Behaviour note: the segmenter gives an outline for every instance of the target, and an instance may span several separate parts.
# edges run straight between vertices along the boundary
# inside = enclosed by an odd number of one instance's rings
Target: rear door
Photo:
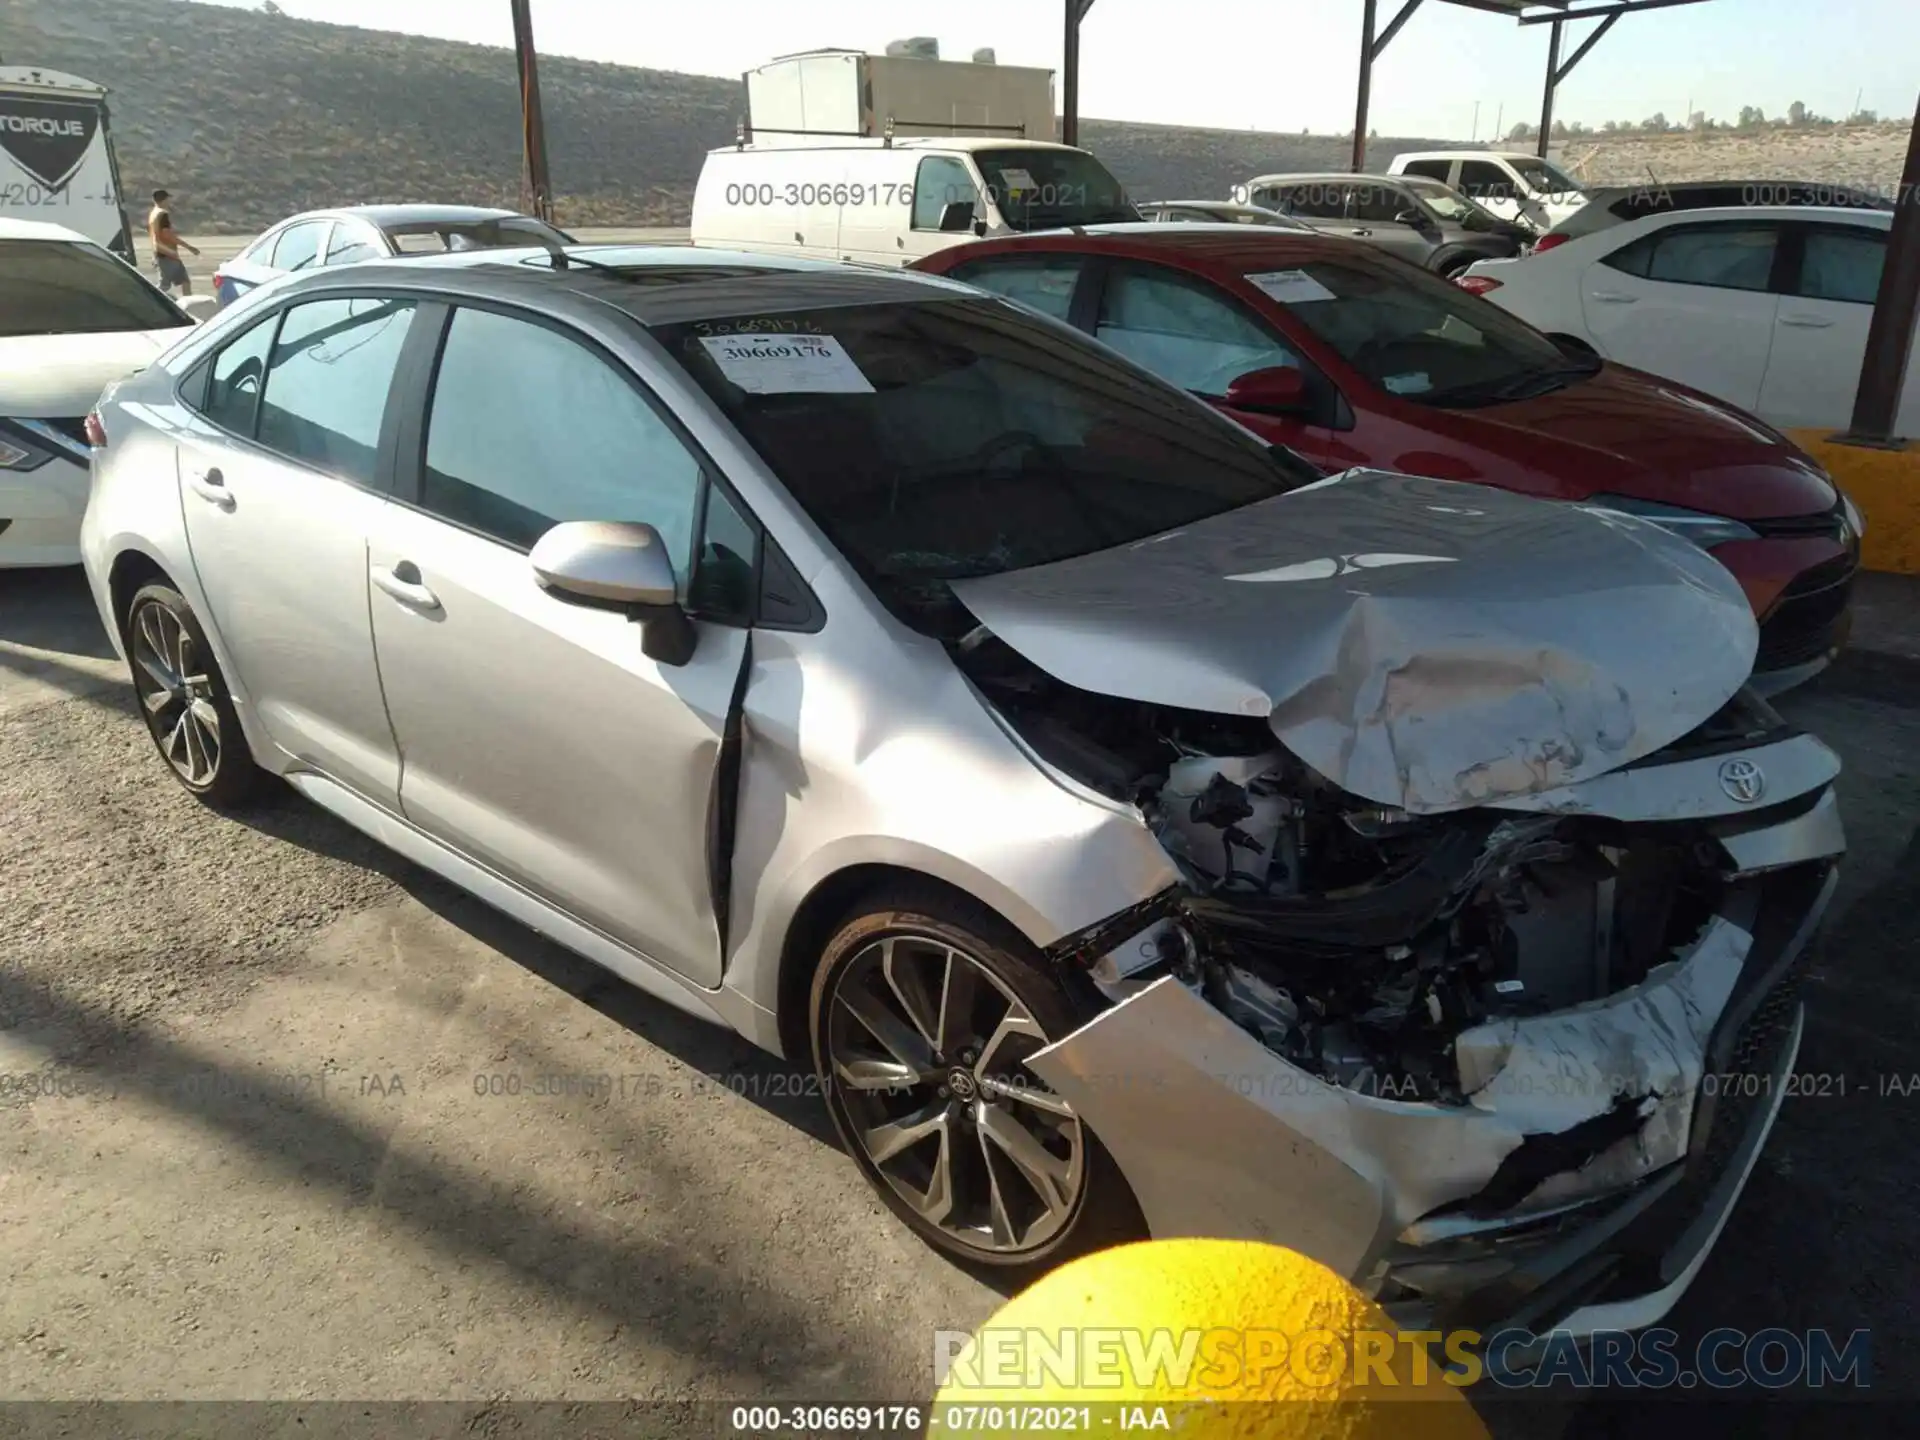
[[[397,803],[398,761],[376,673],[368,613],[367,538],[384,508],[395,422],[388,395],[416,309],[410,300],[363,296],[315,299],[278,311],[236,336],[212,360],[196,418],[177,438],[181,498],[196,576],[248,700],[271,741],[304,767],[319,770],[389,809]]]
[[[1584,271],[1580,278],[1582,308],[1592,340],[1609,358],[1689,385],[1751,411],[1759,405],[1773,347],[1780,304],[1781,226],[1775,222],[1732,219],[1663,224],[1626,241]]]
[[[406,819],[452,848],[615,940],[708,987],[719,984],[721,960],[708,850],[722,737],[747,651],[747,629],[701,601],[700,576],[689,578],[694,536],[745,525],[700,455],[628,367],[580,333],[521,313],[465,306],[452,310],[427,400],[399,447],[411,458],[370,556],[372,625],[389,713],[404,760],[399,796]],[[644,654],[642,628],[624,614],[569,602],[539,585],[527,558],[532,545],[556,522],[583,520],[644,521],[660,530],[697,620],[698,646],[686,665],[667,665]]]
[[[1772,353],[1757,411],[1767,421],[1781,427],[1844,427],[1851,419],[1887,248],[1888,231],[1876,228],[1833,224],[1789,225],[1790,274],[1778,309]],[[1910,367],[1906,415],[1920,418],[1912,401],[1920,381],[1920,367]]]

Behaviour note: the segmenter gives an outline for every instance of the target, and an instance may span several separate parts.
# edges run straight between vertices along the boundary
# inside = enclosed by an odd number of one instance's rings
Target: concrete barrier
[[[1829,429],[1788,431],[1790,438],[1824,467],[1860,510],[1864,521],[1862,563],[1868,570],[1920,576],[1920,443],[1910,443],[1902,450],[1888,450],[1836,443]]]

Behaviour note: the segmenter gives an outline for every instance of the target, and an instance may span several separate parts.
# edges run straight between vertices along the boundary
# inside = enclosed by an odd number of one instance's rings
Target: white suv
[[[1530,153],[1471,150],[1435,152],[1412,152],[1396,156],[1389,167],[1389,174],[1423,176],[1440,181],[1466,194],[1496,215],[1543,233],[1577,213],[1589,200],[1587,189],[1552,163]]]

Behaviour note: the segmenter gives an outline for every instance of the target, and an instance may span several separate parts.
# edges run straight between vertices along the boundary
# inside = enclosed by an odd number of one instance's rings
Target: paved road
[[[246,820],[216,818],[163,776],[74,572],[0,574],[0,1072],[48,1071],[92,1093],[0,1104],[0,1395],[20,1398],[281,1396],[380,1399],[926,1397],[933,1330],[971,1327],[992,1310],[994,1294],[931,1256],[875,1203],[835,1147],[805,1084],[739,1041],[666,1010],[448,888],[288,794]],[[1908,1099],[1887,1096],[1883,1077],[1914,1070],[1920,866],[1920,690],[1907,675],[1847,672],[1783,706],[1841,750],[1852,852],[1838,918],[1818,963],[1803,1068],[1849,1087],[1790,1100],[1750,1191],[1676,1321],[1695,1336],[1716,1325],[1875,1328],[1876,1382],[1912,1386],[1919,1166]],[[540,1096],[541,1076],[614,1076],[627,1097]]]
[[[254,235],[230,236],[202,236],[188,233],[183,237],[202,251],[198,257],[188,255],[188,268],[197,293],[211,293],[213,273],[220,263],[235,256],[254,239]],[[689,239],[688,229],[681,228],[587,228],[570,231],[577,239],[586,244],[686,244]],[[142,270],[151,276],[153,272],[150,249],[143,232],[136,236],[136,250]]]

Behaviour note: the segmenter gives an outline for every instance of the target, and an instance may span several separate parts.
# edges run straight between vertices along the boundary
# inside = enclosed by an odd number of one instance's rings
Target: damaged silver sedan
[[[984,1266],[1031,1267],[1138,1234],[1250,1237],[1291,1245],[1354,1277],[1405,1318],[1452,1327],[1645,1325],[1673,1304],[1716,1240],[1764,1143],[1800,1040],[1796,977],[1843,851],[1833,755],[1746,691],[1757,635],[1741,589],[1704,551],[1641,519],[1456,483],[1365,471],[1327,479],[1061,324],[944,281],[710,252],[584,250],[345,270],[296,281],[211,325],[103,400],[85,546],[89,575],[165,764],[209,804],[240,804],[260,770],[652,993],[813,1067],[844,1142],[881,1199],[942,1253]]]

